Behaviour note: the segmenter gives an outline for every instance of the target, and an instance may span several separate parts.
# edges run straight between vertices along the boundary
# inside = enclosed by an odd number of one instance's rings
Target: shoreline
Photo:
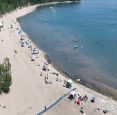
[[[0,33],[1,37],[5,39],[2,43],[0,40],[0,48],[1,46],[0,55],[1,55],[0,59],[0,63],[2,63],[4,58],[6,57],[10,58],[10,62],[12,67],[11,72],[12,70],[12,77],[13,83],[11,86],[11,91],[8,95],[4,94],[0,95],[0,100],[1,106],[6,106],[7,108],[3,110],[1,107],[1,114],[4,115],[14,115],[18,114],[20,115],[24,114],[29,115],[36,114],[43,110],[43,108],[46,104],[48,106],[50,105],[54,102],[61,96],[71,90],[67,89],[62,86],[63,82],[62,83],[58,82],[56,82],[56,76],[49,74],[49,81],[52,81],[52,84],[48,85],[44,83],[44,77],[39,75],[42,70],[41,69],[43,66],[43,62],[41,62],[42,60],[46,61],[43,53],[47,54],[41,50],[38,59],[37,57],[35,62],[40,63],[40,67],[34,66],[36,65],[32,62],[31,62],[29,58],[30,58],[31,52],[27,50],[29,48],[25,47],[20,47],[20,36],[13,30],[15,29],[8,29],[8,25],[11,23],[12,17],[16,16],[20,17],[32,12],[40,5],[34,5],[36,6],[25,7],[21,10],[15,11],[11,14],[7,14],[7,17],[3,17],[0,21],[3,20],[5,23],[5,25]],[[102,109],[108,109],[111,111],[111,115],[116,115],[116,111],[117,107],[116,106],[117,102],[116,102],[110,98],[104,96],[80,84],[73,83],[73,84],[72,88],[77,87],[78,91],[83,95],[87,94],[89,98],[88,102],[84,105],[82,105],[85,109],[87,115],[91,115],[94,114],[93,110],[95,105],[96,106],[101,106]],[[55,112],[59,114],[61,108],[61,115],[66,115],[68,111],[75,114],[80,114],[79,109],[80,111],[80,106],[73,105],[74,101],[69,104],[69,101],[66,97],[66,99],[64,99],[60,102],[59,109],[53,108],[47,112],[48,113],[44,115],[52,115],[54,111]],[[96,103],[94,103],[94,106],[91,106],[90,99],[94,96],[97,98]],[[60,73],[59,78],[63,81],[67,78]],[[62,72],[60,70],[56,70],[51,64],[50,66],[51,70],[49,71],[55,71],[55,72],[59,71]],[[14,28],[18,27],[22,29],[18,21],[15,25],[14,23]],[[18,54],[14,56],[14,49],[18,50]],[[34,46],[35,48],[35,43],[31,40],[33,48]],[[65,104],[68,104],[64,106],[66,108],[62,111],[63,107],[61,106]],[[96,112],[98,113],[96,115],[101,114],[99,115],[103,115],[102,110],[101,113]],[[30,39],[31,38],[27,37],[26,40]],[[45,76],[48,72],[44,72]],[[88,107],[90,104],[90,112]],[[71,104],[74,108],[75,109],[71,108]],[[36,47],[38,47],[37,44]]]
[[[51,63],[52,67],[54,68],[66,78],[68,79],[72,79],[76,84],[79,84],[84,86],[94,91],[99,93],[104,96],[109,97],[111,97],[112,95],[110,95],[113,93],[113,96],[112,98],[113,100],[117,101],[117,98],[115,97],[117,93],[117,91],[117,90],[110,87],[106,85],[99,82],[95,82],[101,85],[99,86],[105,87],[105,89],[110,89],[108,90],[113,91],[111,92],[110,93],[110,94],[105,94],[107,93],[103,94],[103,91],[98,91],[81,82],[77,82],[77,81],[73,79],[68,75],[57,67],[52,61]],[[58,4],[67,3],[71,3],[82,2],[84,1],[66,1],[64,2],[52,2],[43,4],[33,5],[35,6],[35,10],[34,8],[33,11],[26,13],[28,14],[34,12],[37,8],[38,7],[45,5]],[[38,46],[37,47],[36,42],[35,44],[33,40],[32,42],[32,40],[27,33],[24,32],[21,26],[20,25],[21,30],[28,36],[28,40],[29,38],[34,45],[36,47],[43,52],[44,56],[44,58],[48,61],[49,61],[49,57],[47,56],[46,52],[42,51],[44,50],[42,49]],[[113,92],[116,92],[116,93],[115,96]],[[21,24],[17,21],[19,24],[19,25]],[[24,16],[23,14],[21,17]],[[97,85],[96,87],[98,88]],[[20,18],[19,16],[18,18]],[[93,86],[93,83],[92,84]]]

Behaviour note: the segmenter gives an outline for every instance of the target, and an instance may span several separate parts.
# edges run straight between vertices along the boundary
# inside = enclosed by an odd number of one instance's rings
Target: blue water
[[[86,84],[88,86],[97,90],[101,91],[102,89],[97,86],[94,81],[97,77],[99,82],[106,85],[112,88],[117,89],[117,52],[117,0],[87,0],[80,3],[73,3],[63,4],[49,5],[37,8],[37,10],[18,19],[23,29],[36,44],[46,52],[48,56],[56,66],[66,73],[72,78],[75,79],[80,78],[82,83]],[[57,12],[53,12],[50,8],[51,5]],[[73,50],[71,49],[77,44],[77,49]],[[48,22],[42,22],[45,18]],[[107,63],[108,60],[111,63]],[[43,10],[43,13],[40,12]],[[64,58],[67,57],[67,60]],[[37,15],[40,14],[40,16]],[[83,46],[83,48],[80,47]],[[56,64],[59,63],[59,65]]]

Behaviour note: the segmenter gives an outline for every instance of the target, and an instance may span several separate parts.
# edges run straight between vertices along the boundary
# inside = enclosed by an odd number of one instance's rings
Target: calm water
[[[36,8],[37,10],[18,19],[21,25],[23,30],[28,34],[29,34],[30,38],[34,40],[36,44],[46,52],[49,57],[55,64],[59,63],[58,67],[67,74],[74,79],[80,78],[82,82],[86,84],[86,85],[99,91],[102,91],[102,89],[95,85],[95,79],[98,78],[98,81],[115,89],[117,89],[117,33],[117,0],[100,0],[102,1],[94,0],[86,0],[86,2],[78,3],[62,4],[50,5]],[[73,50],[71,49],[77,44],[77,49]],[[55,13],[50,7],[51,5],[56,11]],[[42,22],[45,18],[48,22]],[[111,63],[107,63],[108,60]],[[77,41],[78,42],[74,42],[74,40]],[[43,10],[43,13],[40,12]],[[67,57],[67,60],[64,58]],[[40,14],[40,16],[36,15]],[[104,89],[105,93],[108,93],[105,91]],[[83,48],[80,47],[83,46]]]

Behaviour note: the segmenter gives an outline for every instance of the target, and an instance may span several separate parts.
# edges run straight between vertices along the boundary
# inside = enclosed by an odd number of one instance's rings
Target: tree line
[[[1,16],[6,13],[8,13],[16,9],[17,8],[22,8],[24,6],[28,6],[28,4],[32,5],[36,4],[45,3],[57,1],[55,2],[69,1],[67,0],[0,0],[0,16]],[[69,0],[72,1],[82,1],[80,0]]]

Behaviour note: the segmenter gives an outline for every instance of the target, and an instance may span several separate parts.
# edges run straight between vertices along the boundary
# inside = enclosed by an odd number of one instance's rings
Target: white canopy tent
[[[32,59],[35,59],[35,57],[36,56],[32,55]]]
[[[72,83],[74,82],[70,79],[68,79],[67,83],[73,84]]]
[[[74,95],[77,94],[73,91],[71,91],[70,94]]]
[[[0,23],[0,27],[4,25],[1,21]]]

